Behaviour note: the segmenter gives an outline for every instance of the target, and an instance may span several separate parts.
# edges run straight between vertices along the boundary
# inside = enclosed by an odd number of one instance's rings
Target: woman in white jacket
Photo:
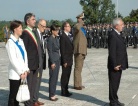
[[[25,79],[27,76],[27,74],[29,71],[27,58],[27,54],[25,49],[24,44],[21,38],[20,37],[21,33],[22,35],[22,23],[20,21],[17,20],[13,21],[12,21],[10,25],[10,30],[14,33],[10,35],[10,39],[8,41],[6,45],[6,49],[8,54],[9,60],[9,65],[8,69],[9,73],[10,92],[9,97],[8,106],[19,106],[19,102],[16,100],[16,96],[21,82],[21,79]]]

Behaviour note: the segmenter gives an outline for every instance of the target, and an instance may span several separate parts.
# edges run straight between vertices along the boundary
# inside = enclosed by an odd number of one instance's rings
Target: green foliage
[[[53,20],[47,21],[47,26],[49,27],[53,24],[55,24],[60,27],[61,27],[64,21],[65,21],[69,22],[72,27],[75,23],[72,19],[66,19],[62,21],[57,20]],[[0,21],[0,41],[4,41],[4,32],[3,28],[7,25],[9,29],[9,27],[10,21]],[[23,30],[26,26],[24,23],[24,22],[22,22],[23,24]],[[36,24],[36,26],[38,22],[37,20]]]
[[[71,19],[67,19],[64,21],[66,21],[72,26],[76,23]]]
[[[9,27],[10,22],[8,21],[0,21],[0,41],[4,41],[4,29],[3,31],[4,26],[8,25],[7,26]]]
[[[51,21],[47,21],[47,26],[49,27],[53,24],[57,25],[57,26],[61,27],[62,25],[61,21],[57,20],[49,20]]]
[[[118,16],[119,18],[123,19],[123,17],[119,11]]]
[[[138,22],[138,9],[134,10],[132,10],[129,15],[130,16],[127,16],[123,19],[125,23],[126,22]]]
[[[100,4],[101,2],[99,9],[99,22],[102,23],[111,23],[112,19],[116,17],[115,10],[115,5],[114,3],[113,5],[111,0],[100,0]]]
[[[132,10],[130,14],[130,17],[134,17],[137,18],[138,21],[138,9],[136,10]]]
[[[66,22],[70,22],[68,23],[72,26],[76,23],[71,19],[66,19],[62,21],[57,20],[53,20],[47,21],[47,26],[49,27],[53,24],[55,24],[60,27],[62,26],[63,22],[68,21]]]
[[[80,4],[82,5],[85,16],[86,22],[87,23],[93,24],[94,23],[109,23],[113,20],[112,19],[116,17],[115,10],[115,5],[111,3],[113,2],[110,0],[80,0]]]

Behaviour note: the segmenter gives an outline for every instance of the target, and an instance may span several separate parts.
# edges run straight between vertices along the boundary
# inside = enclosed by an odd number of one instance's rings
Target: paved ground
[[[83,69],[82,76],[83,80],[83,84],[86,88],[80,91],[74,90],[73,87],[73,69],[69,85],[69,91],[73,93],[73,95],[69,98],[60,96],[60,82],[61,70],[60,70],[58,82],[57,87],[57,95],[59,99],[59,100],[55,102],[49,101],[48,96],[48,77],[49,79],[48,68],[44,70],[40,91],[40,101],[43,101],[45,104],[45,106],[108,106],[108,101],[109,103],[108,96],[108,84],[107,67],[106,69],[107,63],[107,57],[108,53],[107,49],[99,49],[91,48],[93,49],[88,49],[88,54],[85,60],[85,63]],[[127,70],[123,72],[122,77],[120,88],[118,93],[120,101],[126,104],[126,106],[138,106],[138,50],[131,47],[129,47],[128,50],[128,54],[129,64],[130,68]],[[9,90],[8,85],[9,87],[7,70],[8,62],[8,58],[5,50],[4,43],[0,43],[0,106],[7,106],[7,102]],[[22,103],[21,106],[23,106]]]

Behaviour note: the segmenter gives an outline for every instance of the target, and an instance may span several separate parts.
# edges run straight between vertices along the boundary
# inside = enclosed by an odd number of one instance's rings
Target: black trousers
[[[133,38],[134,48],[137,48],[137,37],[134,36]]]
[[[9,80],[10,86],[10,91],[9,95],[8,106],[19,106],[19,102],[16,100],[16,96],[21,82],[21,80]]]
[[[49,98],[55,96],[56,88],[57,83],[58,79],[59,70],[60,66],[60,60],[59,60],[55,62],[56,66],[54,70],[53,71],[49,65]]]
[[[99,45],[100,41],[99,36],[96,36],[96,48],[99,48]]]
[[[36,71],[37,70],[31,70],[28,76],[27,77],[28,86],[30,93],[30,100],[25,102],[24,101],[25,106],[33,106],[33,98],[36,86],[37,79],[37,75],[38,75]]]
[[[61,80],[61,89],[64,91],[68,91],[68,86],[70,77],[71,71],[72,66],[67,66],[66,69],[63,65],[62,67],[62,71]]]
[[[122,70],[116,71],[112,69],[110,69],[108,70],[109,84],[109,94],[110,106],[119,106],[117,105],[118,101],[118,97],[117,93],[119,88],[121,78],[122,72]]]
[[[91,38],[87,38],[88,46],[88,48],[91,48],[92,44],[91,45],[91,41],[92,43]]]

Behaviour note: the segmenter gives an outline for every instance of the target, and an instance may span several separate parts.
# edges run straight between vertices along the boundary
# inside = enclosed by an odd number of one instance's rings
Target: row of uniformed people
[[[96,48],[106,48],[108,47],[107,42],[108,44],[108,34],[112,29],[112,25],[108,24],[104,25],[96,25],[90,26],[92,25],[85,26],[85,27],[87,33],[86,37],[87,37],[88,44],[88,48],[91,48],[92,46]],[[134,48],[137,48],[138,38],[138,23],[136,22],[132,24],[125,24],[124,28],[122,32],[122,36],[124,39],[126,43],[127,48],[129,46],[134,46]]]
[[[92,46],[96,48],[107,48],[108,46],[108,35],[109,31],[113,30],[112,29],[112,25],[110,24],[106,24],[100,25],[102,24],[99,24],[95,25],[90,25],[84,26],[87,33],[86,34],[87,41],[88,45],[88,48],[91,48]],[[134,48],[138,48],[137,47],[138,40],[137,42],[138,36],[138,24],[136,21],[135,23],[125,24],[122,34],[122,36],[124,39],[126,43],[127,48],[129,46],[134,46]],[[49,30],[46,30],[45,36],[46,34],[45,38],[50,35]],[[59,30],[59,34],[58,34],[59,36],[62,35],[62,30]],[[71,31],[72,37],[73,35],[73,26]]]

